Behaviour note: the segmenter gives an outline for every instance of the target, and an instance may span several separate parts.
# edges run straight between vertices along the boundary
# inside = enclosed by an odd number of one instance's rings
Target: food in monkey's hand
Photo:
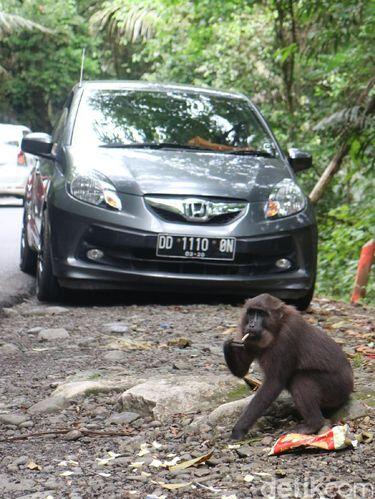
[[[228,367],[235,376],[242,378],[246,375],[253,360],[257,359],[264,374],[263,383],[233,428],[232,439],[242,439],[257,420],[285,388],[291,393],[295,405],[304,422],[295,431],[299,433],[308,434],[317,433],[327,422],[323,415],[338,409],[347,402],[353,389],[353,373],[350,364],[341,348],[322,330],[306,322],[297,310],[287,305],[279,299],[268,294],[262,294],[245,302],[238,335],[224,343],[224,355]]]

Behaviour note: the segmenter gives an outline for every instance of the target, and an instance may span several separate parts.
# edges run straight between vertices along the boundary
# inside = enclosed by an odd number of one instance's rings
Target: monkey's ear
[[[237,346],[232,344],[232,340],[227,340],[224,344],[223,348],[224,352],[224,356],[228,367],[234,376],[242,378],[248,373],[249,368],[252,361],[252,358],[246,350],[242,347]]]

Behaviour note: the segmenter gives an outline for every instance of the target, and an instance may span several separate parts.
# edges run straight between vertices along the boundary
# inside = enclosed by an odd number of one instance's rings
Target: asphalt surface
[[[22,217],[23,210],[21,201],[14,199],[5,199],[0,199],[0,306],[9,306],[15,303],[32,292],[34,285],[34,279],[20,271],[19,266],[20,233],[21,229]]]

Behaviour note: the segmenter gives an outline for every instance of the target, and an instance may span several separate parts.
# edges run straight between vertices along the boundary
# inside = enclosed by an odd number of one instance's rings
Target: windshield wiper
[[[255,150],[233,150],[231,151],[227,151],[227,154],[238,155],[260,156],[266,157],[269,158],[274,158],[275,156],[265,151]]]
[[[106,144],[100,145],[100,147],[107,148],[143,148],[155,149],[172,148],[177,149],[200,150],[211,150],[211,149],[193,145],[185,144],[181,144],[162,142],[164,143],[134,143],[130,144],[118,143]]]

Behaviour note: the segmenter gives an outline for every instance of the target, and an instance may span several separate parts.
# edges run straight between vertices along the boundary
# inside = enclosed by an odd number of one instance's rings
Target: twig
[[[261,387],[262,382],[257,379],[252,377],[248,374],[246,374],[243,378],[243,379],[250,389],[254,389],[256,390]]]
[[[47,435],[62,435],[67,434],[73,430],[77,430],[81,432],[83,436],[127,436],[133,432],[130,429],[121,431],[100,431],[76,428],[67,428],[65,429],[58,429],[49,431],[39,432],[30,433],[7,438],[5,439],[0,439],[0,442],[8,443],[14,441],[25,440],[30,438],[46,436]]]

